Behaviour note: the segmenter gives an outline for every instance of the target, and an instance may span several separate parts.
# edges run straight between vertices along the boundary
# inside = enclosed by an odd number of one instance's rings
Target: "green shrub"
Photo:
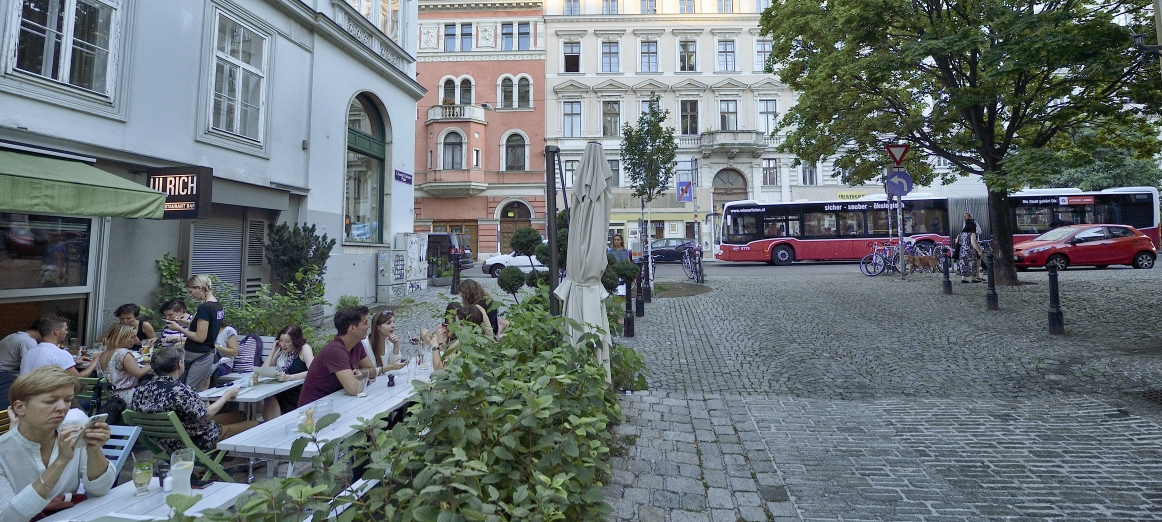
[[[285,326],[293,324],[298,325],[302,328],[308,343],[317,348],[321,348],[328,339],[324,336],[316,334],[314,329],[309,323],[311,306],[327,304],[323,298],[324,284],[315,277],[313,268],[309,267],[295,274],[292,280],[294,284],[283,285],[284,293],[280,294],[272,290],[271,285],[263,284],[253,296],[239,296],[234,290],[232,285],[215,280],[215,294],[219,299],[224,310],[226,322],[236,328],[241,335],[251,334],[267,336],[274,336]]]
[[[500,273],[497,282],[498,286],[504,291],[512,295],[519,304],[519,298],[516,296],[520,289],[525,283],[525,275],[517,266],[507,266]]]
[[[352,295],[344,295],[339,298],[337,308],[345,308],[359,306],[363,305],[363,301],[360,297]]]
[[[631,348],[614,342],[611,351],[611,374],[614,387],[619,390],[643,390],[647,388],[646,377],[648,373],[641,355]]]
[[[536,288],[539,286],[548,286],[549,282],[549,271],[542,271],[534,270],[525,275],[525,285],[531,288]]]
[[[612,425],[622,419],[616,395],[605,383],[604,368],[595,364],[590,350],[569,346],[562,335],[565,320],[546,311],[547,291],[540,288],[535,296],[509,308],[510,327],[501,342],[483,336],[477,325],[453,325],[460,346],[443,370],[433,373],[430,384],[419,385],[409,417],[389,431],[382,414],[362,425],[356,435],[340,441],[319,441],[313,434],[296,441],[290,459],[296,461],[308,444],[320,448],[305,476],[265,481],[251,486],[237,513],[211,509],[203,513],[204,520],[249,522],[291,520],[306,510],[315,510],[315,520],[322,520],[333,506],[347,505],[339,521],[419,521],[514,520],[547,521],[598,520],[612,511],[600,489],[611,473],[608,463]],[[338,495],[350,482],[350,468],[366,465],[365,479],[381,480],[359,499]],[[339,419],[334,412],[317,421],[316,431]],[[188,504],[185,498],[173,497],[174,503]],[[594,335],[581,340],[592,343]]]
[[[315,225],[296,224],[292,227],[285,224],[270,223],[269,228],[269,236],[264,249],[273,274],[281,285],[298,285],[301,291],[306,284],[321,282],[326,269],[326,263],[332,250],[336,243],[335,239],[328,239],[327,234],[317,235]],[[312,272],[312,279],[308,281],[298,278],[297,274],[312,267],[316,270]]]

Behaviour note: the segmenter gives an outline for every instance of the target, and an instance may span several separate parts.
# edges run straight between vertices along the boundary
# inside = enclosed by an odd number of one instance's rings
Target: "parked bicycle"
[[[684,249],[682,260],[683,269],[687,277],[699,284],[704,283],[704,274],[702,264],[702,249],[700,245],[688,243],[689,248]]]

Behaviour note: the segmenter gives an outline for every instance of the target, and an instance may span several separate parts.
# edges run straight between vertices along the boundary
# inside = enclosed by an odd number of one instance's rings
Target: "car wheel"
[[[1155,256],[1148,252],[1140,252],[1134,256],[1132,263],[1133,268],[1138,269],[1150,269],[1154,266],[1155,260]]]
[[[1054,255],[1048,258],[1045,265],[1047,269],[1051,265],[1055,267],[1057,271],[1063,271],[1067,269],[1069,265],[1069,259],[1063,255],[1057,254],[1059,255]]]
[[[774,264],[780,266],[786,266],[792,264],[795,256],[794,251],[790,246],[784,245],[779,245],[772,250],[771,259]]]
[[[505,267],[499,263],[492,266],[490,270],[490,275],[494,278],[498,278],[501,272]]]

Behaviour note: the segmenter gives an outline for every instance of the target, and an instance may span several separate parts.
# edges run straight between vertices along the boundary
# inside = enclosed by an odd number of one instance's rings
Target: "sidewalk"
[[[1035,284],[998,289],[1001,311],[985,311],[985,285],[954,285],[954,296],[943,296],[936,275],[907,281],[860,276],[853,265],[853,276],[710,279],[711,294],[653,301],[636,324],[637,338],[617,340],[642,352],[651,371],[649,391],[623,398],[626,422],[616,430],[632,441],[627,455],[614,460],[615,475],[605,491],[614,509],[610,521],[863,520],[1162,520],[1162,496],[1156,484],[1162,473],[1162,406],[1144,400],[1136,393],[1162,386],[1162,334],[1156,327],[1162,304],[1156,295],[1162,273],[1154,270],[1065,271],[1060,277],[1067,336],[1051,337],[1048,333],[1046,272],[1021,273],[1021,280]]]

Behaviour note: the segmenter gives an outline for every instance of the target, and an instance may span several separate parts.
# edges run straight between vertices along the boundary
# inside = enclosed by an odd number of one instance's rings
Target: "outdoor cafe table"
[[[403,376],[404,371],[395,371],[395,387],[387,387],[387,375],[380,376],[366,388],[366,397],[350,396],[342,389],[323,398],[332,400],[332,413],[340,413],[340,418],[318,434],[320,440],[342,439],[355,434],[359,418],[370,419],[378,414],[394,410],[405,404],[416,392],[411,380]],[[302,422],[301,417],[308,408],[315,408],[313,403],[287,413],[219,442],[216,447],[235,456],[266,458],[272,461],[288,461],[293,442],[305,434],[297,431],[287,432],[288,425],[296,427]],[[415,370],[413,365],[414,379],[428,380],[432,369]],[[318,454],[315,447],[308,445],[301,457],[309,458]],[[268,465],[268,476],[274,476],[276,465]],[[323,417],[324,413],[315,413],[316,423]]]
[[[73,507],[56,513],[42,520],[63,522],[68,521],[86,522],[108,516],[115,520],[119,518],[126,520],[168,520],[171,510],[166,504],[167,493],[163,492],[155,476],[150,485],[150,494],[140,497],[134,496],[136,488],[132,482],[128,482],[112,489],[107,495],[100,497],[91,497]],[[213,482],[208,484],[202,489],[193,489],[193,495],[202,495],[202,499],[185,514],[196,517],[205,509],[227,509],[232,507],[236,499],[249,488],[247,484]],[[127,517],[116,517],[119,513]]]

